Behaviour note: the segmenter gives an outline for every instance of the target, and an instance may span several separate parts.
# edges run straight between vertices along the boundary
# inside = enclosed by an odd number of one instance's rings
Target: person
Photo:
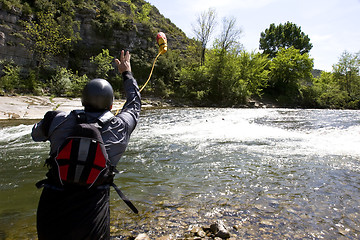
[[[43,187],[37,210],[37,225],[38,239],[64,239],[68,240],[93,239],[110,239],[110,230],[109,185],[104,184],[100,187],[82,188],[65,188],[58,183],[51,174],[52,167],[51,163],[46,179],[39,184]],[[130,136],[137,124],[141,107],[141,97],[137,83],[131,72],[130,53],[121,51],[120,60],[114,60],[120,74],[122,74],[124,87],[126,95],[126,101],[120,113],[115,116],[110,112],[113,102],[113,90],[110,84],[104,79],[93,79],[84,88],[81,99],[87,122],[104,121],[100,131],[111,166],[116,167],[128,144]],[[31,134],[34,141],[50,141],[50,156],[56,154],[60,146],[70,134],[77,122],[75,114],[56,111],[48,111],[40,122],[34,125]]]

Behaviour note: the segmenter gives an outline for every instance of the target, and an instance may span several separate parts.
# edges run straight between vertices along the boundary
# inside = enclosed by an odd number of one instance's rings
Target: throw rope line
[[[140,90],[138,91],[140,92],[145,88],[151,77],[153,72],[154,67],[158,57],[161,55],[161,52],[159,52],[154,61],[152,66],[150,74],[147,80]]]
[[[147,80],[144,85],[143,85],[139,91],[140,93],[144,89],[150,80],[152,75],[155,64],[159,56],[167,52],[167,40],[166,36],[163,32],[159,32],[156,37],[157,42],[159,46],[159,52],[154,60],[149,76]],[[116,111],[115,116],[118,115],[118,114],[120,110],[123,106],[120,106],[118,110]]]

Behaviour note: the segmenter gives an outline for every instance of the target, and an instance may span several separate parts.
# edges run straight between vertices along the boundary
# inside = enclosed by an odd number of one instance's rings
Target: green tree
[[[238,69],[237,77],[238,81],[243,83],[247,90],[249,95],[254,95],[261,96],[263,89],[267,86],[269,71],[267,68],[269,61],[267,57],[259,53],[251,52],[250,53],[243,50],[240,53],[236,62]]]
[[[96,13],[95,17],[92,22],[100,36],[105,37],[103,38],[108,38],[112,37],[115,29],[130,30],[134,27],[133,24],[133,18],[129,18],[124,14],[120,14],[119,12],[115,11],[112,4],[116,4],[112,1],[111,2],[107,1],[96,1],[96,5],[95,9]],[[134,7],[136,7],[133,3]]]
[[[295,24],[290,22],[286,22],[285,24],[279,24],[277,27],[273,22],[268,29],[261,33],[259,50],[263,50],[263,54],[268,54],[270,58],[275,57],[277,52],[282,48],[288,48],[293,47],[299,50],[300,54],[310,53],[308,52],[312,49],[312,45],[310,42],[310,38],[305,33],[301,31],[301,27],[299,27]]]
[[[194,101],[200,101],[202,102],[207,100],[210,89],[210,77],[208,72],[208,68],[204,66],[194,67],[186,66],[181,69],[179,78],[180,86],[180,91],[183,97],[186,97]]]
[[[211,52],[211,57],[210,67],[209,71],[211,75],[210,88],[210,95],[213,101],[217,101],[222,102],[228,98],[229,82],[233,79],[232,75],[235,74],[236,66],[233,65],[234,59],[236,59],[237,54],[241,49],[242,47],[239,41],[241,29],[236,26],[236,19],[232,17],[228,18],[223,18],[222,30],[219,36],[214,43],[214,48]]]
[[[7,92],[13,92],[15,88],[19,88],[20,82],[21,84],[20,71],[20,67],[16,65],[13,61],[0,60],[0,64],[2,73],[0,79],[0,88],[0,93],[4,90]]]
[[[300,91],[299,91],[301,84],[311,83],[312,76],[311,72],[313,68],[313,59],[307,54],[300,54],[300,50],[291,47],[287,49],[281,47],[277,54],[275,58],[272,59],[269,66],[270,70],[269,79],[269,88],[275,96],[284,96],[286,101],[293,101],[297,100],[300,96]]]
[[[155,88],[155,93],[159,93],[159,96],[163,97],[167,97],[174,92],[174,91],[178,86],[181,66],[182,62],[180,56],[180,50],[173,50],[169,49],[166,54],[163,54],[158,60],[156,69],[154,71],[154,77],[153,75]]]
[[[108,77],[108,73],[113,69],[113,65],[112,65],[114,58],[114,57],[109,54],[109,50],[107,49],[102,49],[102,53],[100,53],[96,56],[94,57],[93,55],[90,59],[90,62],[95,64],[97,66],[96,71],[96,77],[99,78],[103,78],[107,79]]]
[[[57,96],[62,96],[66,95],[66,93],[70,91],[71,87],[71,79],[72,73],[65,68],[59,67],[58,67],[56,71],[56,74],[53,76],[52,77],[50,85],[51,87],[51,93],[56,95]]]
[[[136,14],[137,18],[138,21],[142,23],[147,23],[151,20],[150,19],[149,15],[152,9],[152,6],[148,3],[144,3],[141,7],[140,11]]]
[[[216,49],[212,51],[213,55],[212,57],[214,61],[211,61],[207,64],[208,68],[210,82],[218,82],[222,85],[220,89],[214,89],[210,83],[209,93],[212,100],[218,103],[229,106],[246,103],[249,97],[253,95],[261,96],[263,90],[267,85],[269,71],[266,69],[269,61],[266,56],[253,52],[249,53],[244,50],[240,50],[235,47],[224,55],[220,55],[219,52],[222,52],[222,49]],[[221,69],[217,63],[222,60]],[[213,92],[215,91],[222,91],[220,92]]]
[[[261,96],[263,90],[267,85],[269,70],[266,69],[269,62],[268,57],[261,54],[253,52],[249,53],[233,46],[230,50],[224,53],[220,47],[207,51],[206,58],[212,60],[206,62],[204,66],[187,65],[180,70],[180,89],[184,96],[189,98],[199,104],[204,105],[215,104],[225,106],[232,106],[245,103],[248,98],[253,95]],[[218,82],[221,87],[218,87]]]
[[[85,74],[82,76],[78,76],[78,73],[73,73],[72,71],[62,67],[58,67],[55,74],[55,75],[52,76],[50,87],[51,85],[51,93],[57,96],[68,96],[75,97],[80,96],[82,91],[88,80],[87,76]]]
[[[335,81],[333,73],[323,71],[319,77],[314,79],[313,85],[311,86],[314,90],[314,96],[313,100],[314,100],[317,106],[324,108],[344,108],[349,100],[349,97],[345,91],[340,88],[339,84]]]
[[[207,62],[206,66],[208,69],[210,83],[209,84],[209,96],[211,101],[224,105],[229,100],[231,93],[231,87],[233,84],[237,66],[235,64],[236,57],[236,53],[232,50],[233,51],[224,52],[219,48],[213,48],[209,53],[209,58],[212,60]]]
[[[201,61],[201,57],[202,53],[201,48],[202,48],[200,42],[198,41],[191,41],[186,47],[186,51],[181,53],[183,58],[182,61],[183,61],[185,66],[193,68],[196,67],[201,66],[201,64],[199,64]]]
[[[51,56],[55,56],[65,52],[66,49],[71,45],[73,41],[77,41],[79,37],[67,28],[66,32],[62,31],[64,27],[58,23],[55,18],[54,13],[50,12],[38,12],[36,21],[25,22],[25,31],[27,34],[27,38],[32,44],[30,51],[34,54],[34,58],[37,62],[37,67],[43,67],[49,63]]]
[[[338,63],[333,66],[333,71],[335,80],[337,81],[341,89],[342,90],[346,91],[350,98],[355,98],[360,99],[360,74],[359,76],[360,70],[360,53],[354,54],[344,51],[341,56]]]

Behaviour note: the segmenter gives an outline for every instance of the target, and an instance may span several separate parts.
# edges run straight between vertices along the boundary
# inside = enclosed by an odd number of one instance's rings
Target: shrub
[[[107,79],[108,77],[108,72],[113,69],[112,63],[114,58],[114,57],[109,54],[109,50],[107,49],[102,49],[102,53],[101,53],[94,57],[93,55],[90,59],[90,62],[95,64],[97,66],[96,73],[97,77]]]
[[[21,81],[20,72],[20,67],[16,65],[15,64],[14,62],[10,61],[6,61],[2,60],[4,61],[0,61],[0,65],[2,65],[2,70],[3,74],[0,78],[0,86],[5,92],[9,92],[13,93],[14,89],[18,88]]]
[[[51,89],[51,93],[55,94],[57,96],[62,96],[66,94],[71,88],[71,81],[70,79],[71,75],[69,71],[65,68],[58,67],[56,74],[52,77],[50,85]]]
[[[80,96],[83,88],[86,84],[88,82],[88,78],[85,74],[82,76],[78,76],[78,73],[74,74],[69,70],[65,68],[59,67],[56,72],[56,74],[52,77],[50,86],[51,88],[51,93],[57,96],[69,96],[73,97]]]

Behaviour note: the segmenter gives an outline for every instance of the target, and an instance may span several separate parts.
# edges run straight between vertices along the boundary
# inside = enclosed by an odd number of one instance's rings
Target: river
[[[193,226],[206,226],[220,219],[226,224],[235,238],[254,239],[360,239],[360,111],[336,110],[269,109],[188,108],[144,110],[138,125],[132,136],[128,149],[117,167],[120,172],[115,182],[140,210],[140,215],[133,214],[112,190],[111,203],[111,231],[114,239],[123,239],[127,236],[145,232],[152,238],[170,234],[179,238]],[[33,121],[9,121],[0,121],[0,239],[36,239],[36,209],[41,190],[35,188],[34,183],[44,178],[46,169],[43,165],[48,152],[49,143],[33,143],[30,134]]]

